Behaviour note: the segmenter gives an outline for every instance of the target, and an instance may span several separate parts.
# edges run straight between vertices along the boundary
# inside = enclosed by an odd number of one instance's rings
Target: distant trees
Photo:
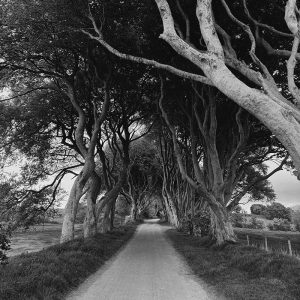
[[[261,204],[253,204],[250,208],[252,214],[261,215],[265,216],[267,219],[272,220],[275,218],[280,219],[285,219],[289,221],[291,221],[292,216],[291,214],[291,210],[280,203],[276,202],[274,202],[271,204],[266,206]]]
[[[153,206],[153,198],[160,194],[162,183],[162,166],[160,165],[157,148],[151,139],[147,137],[144,137],[132,143],[130,157],[131,162],[129,168],[127,182],[123,189],[123,195],[125,195],[131,203],[131,210],[130,217],[132,221],[139,219],[142,215],[144,211],[148,210],[149,206]]]
[[[275,218],[285,219],[289,221],[291,221],[291,211],[283,205],[281,203],[275,202],[270,205],[266,206],[266,209],[264,215],[265,215],[267,219],[271,220]]]

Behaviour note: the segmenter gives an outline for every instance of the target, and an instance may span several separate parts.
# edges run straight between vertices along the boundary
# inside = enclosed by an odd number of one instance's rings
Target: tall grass
[[[97,234],[95,237],[86,239],[79,239],[59,245],[53,246],[38,252],[17,256],[11,259],[8,265],[0,266],[0,299],[3,300],[32,299],[30,300],[39,299],[51,300],[63,299],[67,292],[78,285],[87,277],[94,272],[107,260],[115,254],[133,234],[135,230],[135,226],[131,225],[106,234]]]

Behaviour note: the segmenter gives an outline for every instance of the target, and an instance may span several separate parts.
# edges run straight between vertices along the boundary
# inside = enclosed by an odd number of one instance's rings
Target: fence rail
[[[267,251],[278,252],[286,254],[293,256],[300,256],[300,241],[299,236],[295,236],[287,234],[282,233],[281,235],[275,236],[268,236],[268,232],[253,233],[249,232],[235,231],[239,241],[247,245],[254,246]]]

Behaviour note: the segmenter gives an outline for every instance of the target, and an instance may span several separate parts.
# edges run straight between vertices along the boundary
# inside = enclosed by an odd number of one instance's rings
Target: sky
[[[292,207],[296,205],[300,205],[300,181],[293,175],[285,170],[283,170],[276,173],[270,177],[270,182],[271,182],[276,193],[277,197],[275,201],[281,203],[287,207]],[[72,187],[73,179],[73,175],[67,175],[66,179],[62,182],[62,186],[68,193]],[[243,209],[250,213],[250,206],[254,203],[258,203],[260,202],[252,202],[242,205]],[[270,167],[269,171],[273,170],[277,166],[273,163]],[[61,204],[61,207],[65,207],[64,206],[66,202]],[[267,202],[262,202],[260,203],[265,204]]]
[[[292,174],[285,170],[281,170],[270,177],[269,181],[270,181],[276,194],[276,202],[282,203],[285,207],[292,207],[300,204],[300,181]],[[254,203],[259,203],[266,204],[263,202],[252,202],[242,206],[247,212],[250,212],[250,206]],[[274,163],[270,168],[269,172],[275,167]]]
[[[294,176],[287,172],[288,171],[283,170],[273,175],[270,179],[270,180],[277,195],[277,201],[280,202],[286,206],[291,207],[291,206],[300,205],[300,181]]]

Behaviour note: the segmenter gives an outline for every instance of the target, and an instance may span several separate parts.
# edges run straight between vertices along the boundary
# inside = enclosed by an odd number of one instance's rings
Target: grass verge
[[[136,225],[129,225],[106,234],[97,234],[95,237],[86,239],[79,239],[59,245],[52,246],[39,252],[31,253],[14,257],[10,260],[8,265],[0,266],[0,299],[5,300],[29,299],[34,300],[36,299],[53,300],[63,299],[67,292],[76,287],[91,274],[95,272],[100,267],[120,249],[132,236],[136,229]]]
[[[214,288],[228,299],[241,300],[277,300],[282,299],[289,300],[300,299],[300,262],[298,259],[275,253],[269,253],[254,247],[237,244],[238,245],[229,245],[222,249],[214,249],[205,247],[205,239],[198,238],[189,236],[172,229],[168,231],[168,235],[174,246],[183,256],[194,272],[200,278]]]

